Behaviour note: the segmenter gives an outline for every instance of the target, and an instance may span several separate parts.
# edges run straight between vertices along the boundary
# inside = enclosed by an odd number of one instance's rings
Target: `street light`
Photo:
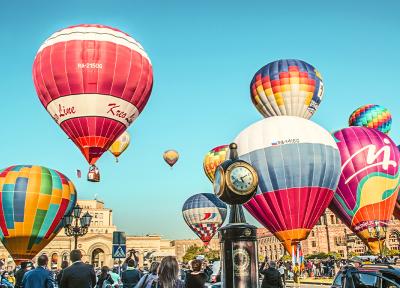
[[[369,234],[371,238],[376,238],[378,241],[379,248],[379,252],[381,257],[383,256],[383,247],[385,247],[381,244],[384,244],[386,238],[387,226],[385,225],[380,226],[380,221],[378,220],[376,220],[372,222],[374,222],[374,226],[370,225],[367,227]]]
[[[88,226],[89,228],[91,222],[92,216],[87,212],[81,217],[82,208],[78,205],[76,205],[73,210],[72,214],[68,216],[64,216],[63,219],[63,225],[65,230],[65,234],[70,237],[73,236],[75,241],[74,245],[75,249],[77,249],[77,245],[78,237],[84,236],[88,231]],[[73,224],[74,221],[74,226]]]

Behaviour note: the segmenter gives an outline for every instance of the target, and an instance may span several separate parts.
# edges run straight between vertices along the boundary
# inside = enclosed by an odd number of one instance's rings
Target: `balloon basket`
[[[92,182],[100,182],[100,173],[98,168],[94,165],[92,165],[89,169],[89,171],[87,177],[87,181]]]

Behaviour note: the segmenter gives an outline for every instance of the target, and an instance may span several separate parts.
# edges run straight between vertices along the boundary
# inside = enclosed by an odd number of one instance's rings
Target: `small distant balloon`
[[[214,180],[214,174],[216,169],[221,163],[225,161],[227,152],[229,149],[229,145],[222,145],[217,147],[216,147],[209,151],[205,156],[203,162],[203,168],[206,175],[211,182],[215,181]]]
[[[81,178],[81,170],[77,169],[76,174],[77,174],[77,178]]]
[[[391,128],[392,121],[392,117],[390,112],[384,107],[380,105],[371,104],[367,104],[358,108],[350,115],[349,120],[349,126],[364,126],[364,127],[376,129],[383,133],[388,134]]]
[[[128,132],[126,131],[124,131],[110,147],[109,150],[115,157],[117,163],[118,162],[118,158],[128,147],[130,143],[130,136]]]
[[[163,157],[166,163],[171,167],[173,167],[175,165],[179,158],[179,153],[175,150],[168,150],[164,152]]]

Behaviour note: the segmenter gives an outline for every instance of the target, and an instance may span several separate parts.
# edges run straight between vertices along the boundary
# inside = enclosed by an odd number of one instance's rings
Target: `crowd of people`
[[[175,257],[169,256],[163,258],[160,262],[152,261],[150,268],[146,271],[142,271],[137,268],[137,261],[129,256],[121,267],[110,268],[105,266],[96,271],[93,266],[82,262],[82,255],[80,250],[72,250],[70,256],[71,266],[67,260],[61,263],[61,270],[54,273],[48,268],[49,260],[46,255],[39,256],[37,260],[37,266],[35,267],[29,262],[22,262],[19,269],[15,273],[4,271],[1,276],[0,288],[90,288],[88,287],[97,288],[203,288],[205,284],[209,279],[212,272],[205,261],[198,259],[191,261],[190,265],[190,269],[183,269],[178,263]]]

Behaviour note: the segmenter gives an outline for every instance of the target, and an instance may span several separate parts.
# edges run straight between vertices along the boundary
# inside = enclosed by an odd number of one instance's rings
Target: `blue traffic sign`
[[[115,244],[114,243],[113,248],[112,258],[126,258],[126,245],[122,244]]]

